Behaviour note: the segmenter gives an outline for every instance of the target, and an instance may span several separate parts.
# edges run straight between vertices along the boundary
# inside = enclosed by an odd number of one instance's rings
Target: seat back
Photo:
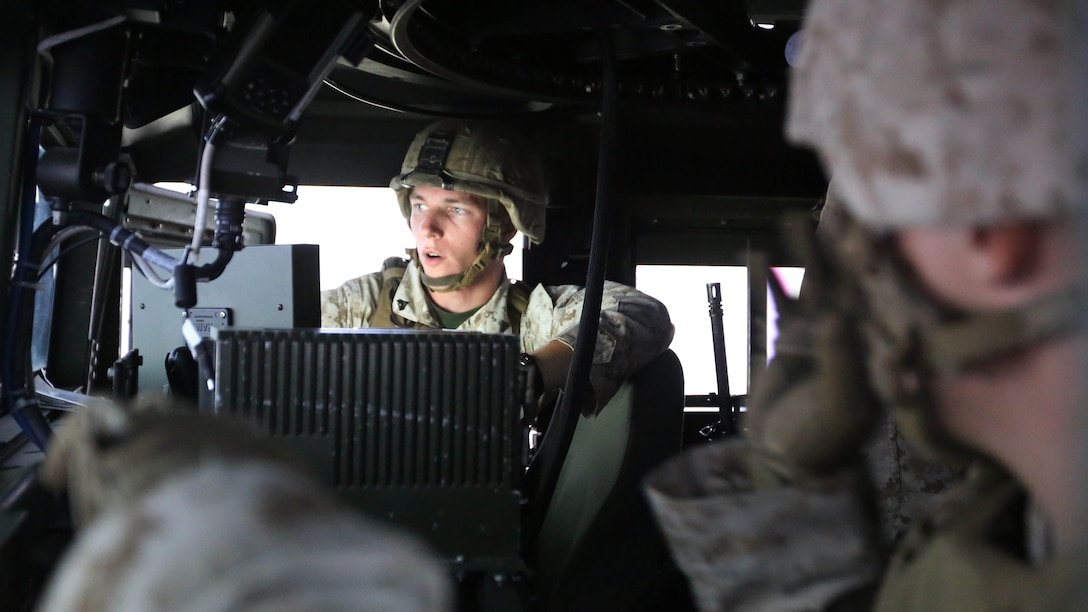
[[[537,540],[535,587],[543,610],[631,610],[645,595],[669,557],[666,545],[653,519],[641,489],[641,481],[648,470],[680,451],[684,400],[683,371],[675,354],[669,349],[629,379],[595,418],[580,417]]]

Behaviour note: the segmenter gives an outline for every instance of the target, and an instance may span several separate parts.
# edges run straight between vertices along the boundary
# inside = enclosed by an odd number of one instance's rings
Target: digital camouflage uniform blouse
[[[618,283],[605,281],[599,330],[590,378],[598,411],[607,403],[625,379],[668,348],[674,332],[667,310],[661,302],[631,287]],[[538,285],[533,290],[520,324],[521,351],[532,354],[553,339],[574,347],[584,299],[584,288],[573,285],[552,286]],[[322,292],[322,326],[344,328],[368,327],[380,296],[383,282],[382,274],[378,272],[349,280],[338,288]],[[441,326],[430,311],[419,271],[413,264],[408,266],[393,299],[393,312],[406,319],[437,328]],[[457,329],[491,333],[512,333],[507,313],[507,300],[511,283],[505,274],[491,300],[460,325]]]

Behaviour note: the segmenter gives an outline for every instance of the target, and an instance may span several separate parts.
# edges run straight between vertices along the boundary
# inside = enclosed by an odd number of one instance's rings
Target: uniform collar
[[[422,282],[421,274],[417,266],[410,262],[405,271],[404,276],[393,297],[392,309],[394,314],[427,326],[439,328],[440,324],[430,311],[427,300],[426,289]],[[458,329],[478,331],[484,333],[504,333],[511,328],[505,304],[511,283],[503,270],[499,286],[487,303],[461,325]]]

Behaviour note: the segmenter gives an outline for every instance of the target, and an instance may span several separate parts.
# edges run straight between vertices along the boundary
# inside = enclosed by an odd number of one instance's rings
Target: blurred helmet
[[[1017,218],[1042,218],[1068,214],[1081,205],[1082,184],[1075,170],[1086,158],[1082,139],[1075,129],[1075,54],[1070,51],[1076,24],[1062,0],[947,0],[942,2],[813,0],[806,16],[803,47],[792,77],[787,133],[790,139],[815,146],[827,170],[833,174],[852,214],[872,228],[885,229],[927,224],[982,224]]]

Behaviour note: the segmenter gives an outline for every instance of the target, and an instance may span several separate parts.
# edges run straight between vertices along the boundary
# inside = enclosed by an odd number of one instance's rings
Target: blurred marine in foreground
[[[662,468],[648,483],[651,501],[704,610],[1085,610],[1086,529],[1083,272],[1078,240],[1085,195],[1085,149],[1079,125],[1077,39],[1085,31],[1070,3],[1053,0],[947,0],[939,2],[812,0],[806,17],[804,46],[792,79],[787,133],[794,141],[815,146],[846,211],[829,228],[829,271],[784,324],[779,355],[754,389],[746,439],[703,448]],[[939,507],[919,519],[895,542],[881,541],[861,452],[881,406],[891,410],[901,430],[926,456],[966,470],[963,481]]]
[[[41,469],[42,483],[69,493],[78,536],[57,568],[38,608],[43,612],[239,611],[365,610],[438,611],[453,609],[448,574],[419,541],[358,515],[319,485],[303,462],[277,441],[260,436],[245,421],[154,406],[133,409],[103,404],[69,417],[52,440]]]

